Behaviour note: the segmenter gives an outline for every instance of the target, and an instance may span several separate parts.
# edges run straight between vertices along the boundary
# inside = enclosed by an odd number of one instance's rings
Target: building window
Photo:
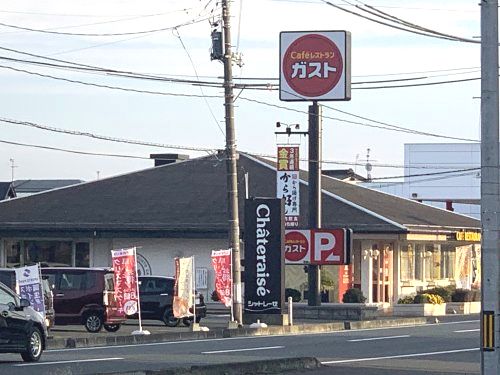
[[[456,251],[454,246],[450,245],[442,245],[441,248],[442,253],[441,264],[441,279],[453,279],[455,274],[454,269],[455,271],[455,259]]]
[[[26,253],[26,259],[25,264],[37,263],[41,263],[42,266],[72,266],[72,241],[24,241],[24,246]]]
[[[6,242],[5,240],[6,262],[6,266],[11,268],[12,267],[19,267],[21,264],[21,246],[19,241],[15,241],[7,240]]]
[[[400,273],[401,281],[409,281],[415,279],[415,264],[414,251],[413,244],[408,244],[402,247],[401,256],[401,262]]]
[[[90,263],[89,258],[89,243],[87,242],[77,242],[75,245],[75,266],[78,267],[89,267]]]

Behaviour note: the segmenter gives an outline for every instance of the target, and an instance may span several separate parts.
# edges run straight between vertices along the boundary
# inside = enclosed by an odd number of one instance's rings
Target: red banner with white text
[[[230,307],[232,303],[232,255],[231,248],[227,250],[212,250],[212,265],[214,269],[215,273],[215,289],[220,300],[226,307]]]
[[[114,292],[119,314],[123,312],[127,315],[132,315],[138,312],[138,290],[135,248],[130,248],[128,249],[112,250],[112,261],[114,273]]]

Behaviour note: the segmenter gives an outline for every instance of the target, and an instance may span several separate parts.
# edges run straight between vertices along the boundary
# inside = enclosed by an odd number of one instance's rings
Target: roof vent
[[[155,160],[154,161],[155,163],[155,167],[158,166],[175,163],[182,161],[188,160],[189,159],[189,155],[181,154],[150,154],[150,158]]]

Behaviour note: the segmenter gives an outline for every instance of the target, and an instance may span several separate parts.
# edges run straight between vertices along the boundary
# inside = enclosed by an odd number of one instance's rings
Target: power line
[[[199,88],[202,95],[203,95],[204,101],[216,125],[223,136],[224,137],[225,137],[225,133],[221,127],[206,97],[202,86],[200,84]],[[180,42],[190,61],[194,72],[198,81],[199,81],[199,78],[197,70],[193,60],[192,60],[191,56],[184,43],[178,30],[176,29],[175,28],[176,35]],[[210,2],[210,0],[207,4],[207,7]]]
[[[0,118],[0,122],[16,125],[35,128],[42,130],[71,135],[85,137],[113,142],[155,147],[173,149],[207,152],[214,152],[215,148],[207,148],[188,146],[182,146],[137,140],[126,139],[108,136],[100,135],[89,132],[85,132],[63,129],[44,125],[31,122],[14,120],[5,118]]]
[[[211,153],[215,152],[216,148],[206,148],[190,146],[183,146],[151,142],[139,140],[127,139],[96,134],[95,133],[64,129],[40,124],[36,123],[5,118],[0,117],[0,121],[8,124],[35,128],[41,130],[77,136],[81,136],[96,139],[118,143],[131,144],[143,146],[185,150],[200,152],[206,152]],[[456,169],[458,166],[420,165],[415,166],[405,165],[389,164],[379,163],[372,163],[372,166],[384,168],[409,168],[409,167],[417,169]],[[364,166],[364,163],[341,161],[323,160],[323,164],[336,164],[341,165]],[[260,157],[275,159],[276,155],[254,153],[243,151],[243,152]],[[306,159],[301,159],[301,161],[309,161]]]
[[[114,36],[124,36],[135,35],[148,34],[165,31],[171,30],[182,27],[205,21],[209,20],[212,17],[202,17],[204,18],[196,19],[178,24],[174,26],[132,32],[112,33],[80,33],[62,32],[31,28],[8,24],[4,23],[0,23],[0,26],[27,31],[56,35],[77,36],[105,37]]]
[[[323,119],[324,118],[347,123],[357,125],[368,127],[400,132],[413,134],[430,136],[440,138],[464,141],[471,142],[479,142],[476,140],[465,138],[455,137],[432,133],[418,134],[418,131],[410,129],[387,124],[386,126],[370,124],[338,118],[323,115]],[[273,107],[285,110],[309,115],[309,111],[304,111],[270,103],[257,100],[241,96],[240,95],[239,99],[271,107]],[[377,122],[375,119],[373,122]],[[334,108],[326,107],[332,109]]]
[[[123,158],[145,160],[151,160],[151,157],[146,157],[127,154],[115,154],[94,152],[77,150],[64,148],[33,144],[10,141],[0,139],[0,143],[18,146],[62,152],[81,155],[92,156],[114,157]],[[435,176],[439,175],[441,176],[446,175],[446,177],[442,177],[437,179],[453,178],[467,174],[455,174],[466,171],[468,172],[482,169],[478,167],[479,168],[473,168],[439,172],[432,173],[385,177],[373,178],[371,180],[379,180],[399,178],[406,177],[404,178],[409,178],[425,176]],[[158,160],[167,160],[169,159],[154,158]],[[255,154],[247,153],[247,154],[256,156]],[[417,182],[421,182],[425,180],[420,180]],[[214,154],[216,150],[212,150]]]
[[[321,0],[322,2],[339,10],[376,23],[396,29],[424,36],[453,41],[467,42],[470,43],[480,44],[480,41],[478,40],[463,38],[447,34],[442,33],[429,29],[423,30],[426,28],[418,27],[410,27],[409,25],[396,22],[397,24],[401,24],[401,26],[395,25],[376,19],[366,16],[354,11],[346,9],[338,5],[334,4],[327,0]],[[355,7],[359,9],[358,5]],[[378,17],[383,19],[383,17]]]
[[[86,82],[82,81],[69,79],[35,72],[33,72],[22,69],[15,68],[3,65],[0,65],[0,68],[5,69],[11,70],[24,73],[41,77],[53,79],[66,82],[79,84],[89,86],[109,89],[128,92],[133,92],[138,93],[159,95],[166,96],[184,97],[209,98],[221,98],[224,96],[216,95],[203,95],[178,93],[166,92],[155,91],[147,90],[142,90],[130,88],[125,88],[117,86],[106,85]]]
[[[184,94],[164,92],[126,88],[114,86],[98,84],[75,80],[38,73],[16,68],[0,65],[0,68],[8,69],[29,74],[68,82],[97,87],[131,92],[152,94],[161,95],[188,97],[211,98],[221,98],[221,96],[209,95]],[[478,142],[475,140],[466,138],[456,137],[432,133],[418,131],[382,122],[346,112],[345,113],[380,125],[369,124],[343,119],[325,116],[322,117],[334,120],[363,126],[401,132],[447,139],[471,142]],[[309,113],[304,111],[289,108],[240,96],[240,99],[264,105],[301,113]],[[328,106],[325,107],[336,111],[343,112]],[[291,93],[299,98],[301,98],[301,96]]]

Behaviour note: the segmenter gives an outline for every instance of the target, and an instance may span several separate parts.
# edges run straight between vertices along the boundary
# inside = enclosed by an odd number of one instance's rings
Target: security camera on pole
[[[304,31],[280,32],[280,101],[312,101],[309,111],[309,191],[309,229],[321,229],[321,110],[318,101],[343,101],[350,100],[351,83],[350,64],[350,33],[346,31]],[[308,265],[308,282],[309,286],[308,299],[308,306],[317,306],[321,305],[320,292],[320,265]]]

